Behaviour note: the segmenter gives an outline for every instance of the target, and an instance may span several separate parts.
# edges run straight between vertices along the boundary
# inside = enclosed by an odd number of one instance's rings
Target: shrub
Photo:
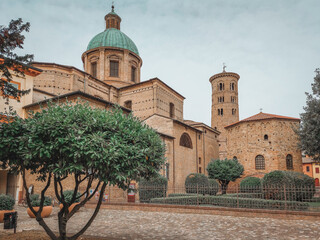
[[[153,198],[166,197],[167,187],[168,180],[164,177],[160,175],[159,176],[148,180],[142,178],[139,182],[139,196],[140,202],[150,202],[150,199]]]
[[[209,182],[208,177],[203,174],[197,173],[191,173],[186,177],[185,184],[186,192],[188,193],[192,193],[205,194],[208,192]]]
[[[277,171],[279,170],[268,173],[264,176],[262,180],[263,189],[264,189],[265,198],[269,199],[280,200],[296,200],[300,201],[312,199],[315,192],[314,179],[302,173],[285,171]]]
[[[40,205],[41,200],[39,196],[39,194],[34,194],[30,195],[30,200],[31,206],[35,207],[39,207]],[[45,196],[45,198],[43,206],[48,206],[52,205],[52,199],[49,197]]]
[[[191,196],[196,196],[197,194],[183,193],[172,193],[167,195],[169,196],[167,197],[176,197]]]
[[[254,177],[245,177],[240,183],[240,191],[243,193],[257,193],[261,192],[261,182],[260,178]]]
[[[250,198],[239,198],[229,197],[225,195],[221,196],[203,196],[199,195],[197,196],[174,197],[170,198],[159,198],[151,199],[151,203],[163,204],[186,205],[211,205],[223,207],[238,208],[247,208],[262,209],[293,210],[305,210],[309,207],[308,203],[301,202],[295,201],[290,201],[270,200]]]
[[[70,204],[72,197],[74,193],[74,190],[67,190],[63,191],[64,200],[69,204]],[[80,200],[80,194],[81,196],[80,192],[77,192],[75,202],[76,203],[80,202],[81,198]]]
[[[216,195],[219,190],[219,183],[214,179],[208,179],[208,181],[209,181],[207,194],[212,195]]]
[[[13,197],[9,195],[1,194],[0,195],[0,210],[12,210],[14,205],[15,205],[15,201]]]
[[[263,193],[237,193],[239,194],[235,193],[231,193],[233,194],[228,194],[225,196],[230,197],[234,197],[247,198],[251,198],[264,199],[264,197]]]

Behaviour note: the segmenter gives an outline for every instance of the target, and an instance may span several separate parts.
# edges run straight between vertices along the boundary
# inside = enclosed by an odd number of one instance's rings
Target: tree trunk
[[[228,183],[228,181],[224,181],[222,182],[221,183],[221,188],[222,194],[226,194],[227,189],[229,181]]]
[[[67,240],[66,232],[67,220],[65,216],[64,217],[62,213],[61,216],[59,212],[58,216],[59,220],[59,231],[60,237],[59,235],[59,240]]]

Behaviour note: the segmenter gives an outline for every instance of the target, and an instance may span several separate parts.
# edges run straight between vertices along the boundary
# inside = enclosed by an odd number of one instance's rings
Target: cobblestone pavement
[[[214,215],[192,214],[184,214],[161,212],[149,212],[113,210],[101,209],[97,217],[85,234],[88,235],[106,237],[112,239],[198,239],[244,239],[248,240],[253,239],[320,239],[320,222],[301,220],[286,220],[266,218],[256,218],[238,217]],[[34,219],[30,219],[27,214],[25,208],[21,207],[16,208],[19,214],[18,225],[18,231],[27,230],[43,230]],[[78,232],[92,214],[93,209],[83,209],[73,217],[68,225],[68,232]],[[52,215],[46,219],[47,224],[55,231],[57,231],[57,208],[55,208]],[[4,233],[3,224],[0,224],[0,238],[4,238]]]

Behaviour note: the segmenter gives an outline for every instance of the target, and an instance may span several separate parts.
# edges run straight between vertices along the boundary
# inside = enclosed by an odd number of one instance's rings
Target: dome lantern
[[[114,11],[114,5],[112,5],[112,9],[110,13],[109,13],[105,16],[106,28],[106,29],[113,28],[120,30],[120,27],[121,19]]]

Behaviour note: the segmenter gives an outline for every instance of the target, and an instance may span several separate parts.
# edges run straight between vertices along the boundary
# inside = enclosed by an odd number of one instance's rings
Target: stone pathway
[[[160,212],[151,212],[129,211],[113,210],[101,209],[97,217],[85,234],[88,235],[106,237],[112,239],[173,239],[180,239],[184,240],[191,239],[244,239],[248,240],[253,239],[320,239],[320,222],[301,220],[286,220],[266,218],[255,218],[224,216],[214,215],[192,214],[184,214]],[[16,207],[19,215],[18,224],[18,231],[27,230],[43,230],[34,219],[30,219],[24,207]],[[83,209],[73,217],[68,225],[68,232],[78,232],[91,215],[94,209]],[[57,208],[55,208],[52,215],[46,219],[47,224],[55,231],[57,231]],[[3,239],[8,230],[3,230],[3,224],[0,224],[0,239]]]

